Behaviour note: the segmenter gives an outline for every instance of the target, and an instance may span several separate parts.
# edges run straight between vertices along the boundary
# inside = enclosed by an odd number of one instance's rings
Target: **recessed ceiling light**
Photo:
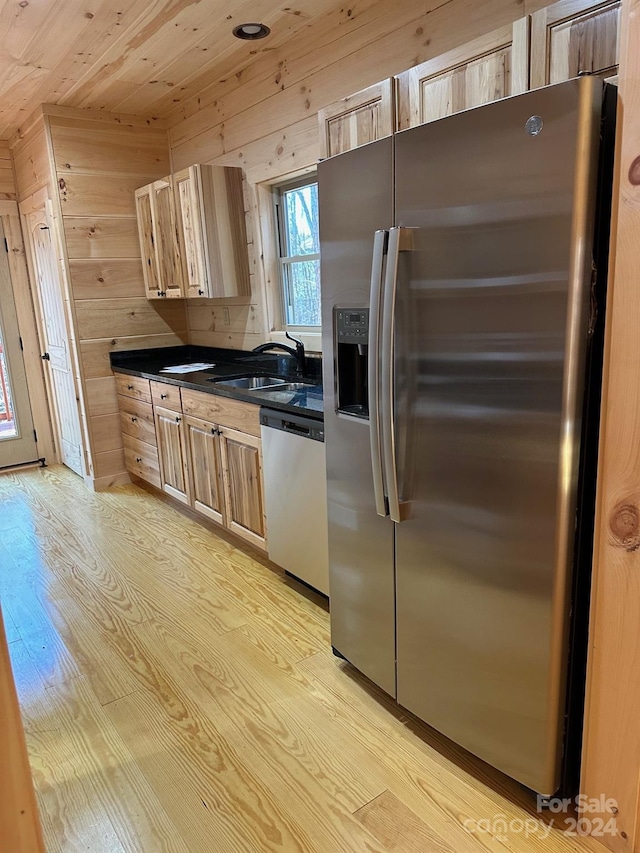
[[[264,38],[270,34],[270,28],[263,24],[259,23],[247,23],[236,26],[233,30],[233,35],[240,39],[253,40]]]

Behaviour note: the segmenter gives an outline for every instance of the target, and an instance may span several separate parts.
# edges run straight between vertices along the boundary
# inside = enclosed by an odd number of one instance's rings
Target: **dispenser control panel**
[[[336,309],[336,315],[337,335],[338,343],[361,344],[368,344],[369,320],[369,309]]]

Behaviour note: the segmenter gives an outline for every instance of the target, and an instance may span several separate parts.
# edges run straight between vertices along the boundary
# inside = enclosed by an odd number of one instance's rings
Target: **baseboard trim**
[[[131,483],[131,478],[127,472],[120,472],[122,473],[99,478],[88,476],[84,478],[84,482],[89,489],[95,492],[101,492],[106,491],[113,487],[120,485]]]

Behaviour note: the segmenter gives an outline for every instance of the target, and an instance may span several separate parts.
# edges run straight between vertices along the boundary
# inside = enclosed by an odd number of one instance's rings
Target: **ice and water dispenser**
[[[337,349],[336,365],[337,377],[337,407],[339,412],[357,417],[368,419],[369,415],[368,390],[368,358],[369,308],[350,309],[344,308],[334,308]]]

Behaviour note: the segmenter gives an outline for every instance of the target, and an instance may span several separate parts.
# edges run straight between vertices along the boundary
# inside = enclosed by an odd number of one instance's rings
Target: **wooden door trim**
[[[609,809],[599,815],[605,822],[614,818],[617,835],[605,835],[599,840],[612,850],[631,853],[638,848],[640,829],[639,774],[640,758],[640,681],[638,677],[640,617],[640,459],[637,436],[640,428],[640,351],[637,344],[640,319],[640,302],[637,294],[640,221],[640,179],[637,167],[640,150],[640,88],[638,46],[640,42],[640,0],[631,0],[622,4],[619,100],[611,237],[598,472],[589,645],[585,707],[581,793],[590,798],[605,797],[615,800],[615,814]]]
[[[19,330],[22,340],[24,361],[34,426],[37,437],[36,444],[39,457],[44,458],[50,465],[59,462],[55,444],[49,397],[41,357],[42,352],[41,335],[34,303],[32,272],[29,268],[29,254],[26,249],[23,239],[18,204],[12,201],[6,201],[0,207],[0,215],[7,243],[12,286]]]
[[[34,791],[25,738],[10,661],[2,616],[0,610],[0,752],[2,759],[0,766],[0,834],[4,848],[15,853],[45,853],[44,845]]]

